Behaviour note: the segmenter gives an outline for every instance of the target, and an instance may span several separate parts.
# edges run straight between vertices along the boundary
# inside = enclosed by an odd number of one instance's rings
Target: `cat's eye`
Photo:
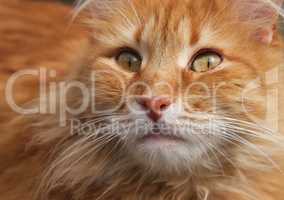
[[[215,52],[211,51],[206,51],[208,52],[199,53],[193,60],[191,64],[191,70],[195,72],[201,73],[206,72],[215,68],[221,64],[223,60],[222,56],[219,54]]]
[[[142,58],[136,51],[132,50],[125,50],[123,51],[122,51],[117,55],[116,60],[119,65],[125,69],[131,72],[139,72],[141,68],[142,64]]]

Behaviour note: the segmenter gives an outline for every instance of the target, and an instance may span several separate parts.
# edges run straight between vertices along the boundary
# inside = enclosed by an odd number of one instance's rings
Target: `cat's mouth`
[[[177,134],[173,133],[171,134],[162,130],[158,128],[155,128],[139,139],[139,143],[142,144],[148,143],[155,144],[174,144],[178,143],[185,142],[185,139],[181,136]]]
[[[150,133],[146,135],[140,139],[141,142],[154,141],[160,142],[165,141],[173,141],[180,142],[184,141],[184,139],[180,137],[173,135],[165,135],[161,133]]]

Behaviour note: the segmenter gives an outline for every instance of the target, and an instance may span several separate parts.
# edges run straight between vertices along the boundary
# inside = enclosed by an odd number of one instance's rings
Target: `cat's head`
[[[282,1],[269,3],[259,0],[146,0],[110,0],[106,1],[90,1],[86,6],[89,12],[88,23],[92,28],[93,44],[89,65],[79,69],[78,79],[94,87],[93,106],[82,116],[87,124],[92,124],[96,128],[89,134],[98,136],[96,145],[112,150],[114,144],[124,149],[125,156],[130,160],[155,170],[191,170],[199,166],[208,168],[223,162],[231,162],[228,158],[244,148],[256,152],[254,141],[262,137],[267,140],[268,133],[255,122],[265,120],[267,112],[267,88],[265,74],[283,62],[281,40],[275,28],[278,13],[274,6],[279,5]]]

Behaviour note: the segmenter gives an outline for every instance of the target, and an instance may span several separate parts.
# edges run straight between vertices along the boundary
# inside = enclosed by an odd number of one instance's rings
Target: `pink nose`
[[[137,101],[142,107],[148,111],[148,116],[155,122],[156,122],[160,119],[161,119],[163,113],[162,112],[170,106],[172,102],[171,102],[170,98],[159,96],[157,97],[150,98],[148,97],[140,97]]]

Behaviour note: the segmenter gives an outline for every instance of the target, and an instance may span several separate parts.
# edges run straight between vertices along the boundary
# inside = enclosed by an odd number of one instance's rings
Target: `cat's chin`
[[[174,136],[164,136],[151,134],[137,140],[136,144],[132,146],[130,150],[132,155],[141,163],[150,170],[160,172],[169,173],[186,172],[184,171],[190,172],[198,163],[198,161],[203,153],[199,148],[189,143],[185,139]]]

